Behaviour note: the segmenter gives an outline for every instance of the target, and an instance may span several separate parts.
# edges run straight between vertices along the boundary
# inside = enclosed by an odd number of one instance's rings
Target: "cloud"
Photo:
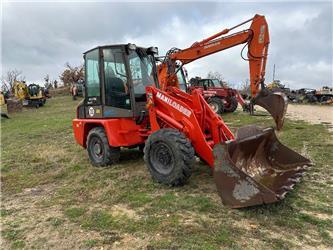
[[[82,63],[82,53],[87,50],[98,45],[132,42],[142,46],[159,46],[161,56],[171,47],[186,48],[196,41],[201,40],[227,27],[231,27],[251,17],[256,13],[265,15],[269,23],[271,41],[266,74],[267,81],[271,81],[273,64],[276,64],[276,77],[293,88],[308,87],[318,88],[323,85],[332,85],[332,2],[304,3],[300,2],[294,3],[285,2],[281,3],[209,3],[191,2],[181,3],[176,2],[168,3],[110,3],[106,2],[38,3],[7,2],[3,4],[2,29],[2,61],[3,71],[15,68],[22,70],[28,82],[35,82],[42,83],[43,77],[48,73],[53,80],[58,77],[63,69],[66,62],[76,65]],[[186,66],[191,76],[199,75],[205,77],[209,71],[220,71],[226,80],[237,85],[249,78],[247,62],[242,60],[240,56],[241,45],[194,62]]]

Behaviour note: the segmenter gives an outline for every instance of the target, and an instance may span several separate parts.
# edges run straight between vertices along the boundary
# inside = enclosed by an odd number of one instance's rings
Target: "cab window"
[[[105,104],[109,106],[117,107],[118,108],[131,109],[127,75],[126,73],[125,62],[123,54],[121,48],[106,48],[108,49],[103,49],[104,67],[105,94]]]
[[[205,88],[209,87],[209,80],[205,79],[207,80],[203,80],[201,83],[201,86]]]
[[[177,76],[179,87],[182,91],[186,92],[186,82],[184,74],[182,70],[183,69],[179,69],[177,72]]]
[[[100,95],[100,88],[99,67],[99,53],[98,49],[97,49],[90,52],[89,52],[85,55],[86,67],[85,72],[86,70],[86,93],[88,98],[91,97],[99,97]]]
[[[153,68],[154,61],[152,56],[146,54],[144,50],[138,48],[134,51],[131,51],[129,55],[129,63],[133,85],[134,94],[136,101],[145,101],[146,97],[146,86],[152,86],[154,83],[154,66]]]
[[[213,79],[212,82],[212,87],[223,87],[221,83],[218,79]]]

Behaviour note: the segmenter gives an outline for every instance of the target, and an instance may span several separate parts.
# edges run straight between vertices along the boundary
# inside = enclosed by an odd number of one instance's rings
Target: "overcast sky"
[[[28,83],[33,82],[42,83],[44,75],[49,74],[51,79],[57,79],[64,68],[66,61],[76,66],[83,62],[82,53],[95,46],[100,45],[131,42],[144,47],[153,46],[159,46],[160,55],[164,55],[170,47],[186,48],[195,42],[203,39],[227,27],[231,27],[252,17],[257,13],[266,16],[268,22],[271,40],[266,75],[266,82],[272,81],[273,64],[276,65],[276,79],[279,79],[290,88],[299,88],[303,87],[318,88],[324,85],[332,86],[332,57],[333,53],[332,36],[332,1],[311,3],[301,2],[265,2],[247,3],[203,2],[182,2],[149,3],[129,2],[125,3],[105,2],[79,2],[27,3],[22,2],[2,2],[2,71],[6,72],[9,68],[22,70]],[[236,86],[249,78],[248,63],[240,57],[241,45],[191,63],[186,66],[190,77],[198,76],[205,77],[209,71],[217,71],[223,74],[225,80]]]

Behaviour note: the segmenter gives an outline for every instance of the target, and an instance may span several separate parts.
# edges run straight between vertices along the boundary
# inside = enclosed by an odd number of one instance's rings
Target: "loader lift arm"
[[[151,85],[146,88],[147,94],[147,105],[152,135],[166,128],[171,128],[184,134],[190,141],[197,155],[209,165],[214,170],[214,178],[218,192],[224,204],[236,208],[276,202],[284,198],[287,192],[293,189],[294,185],[298,182],[310,164],[310,161],[285,146],[278,141],[272,128],[263,129],[253,125],[240,128],[235,136],[220,117],[211,109],[201,94],[199,90],[195,90],[188,94],[175,87],[169,87],[165,92]],[[151,148],[152,144],[148,139],[145,146]],[[146,160],[146,165],[151,166],[150,162]],[[165,158],[162,153],[161,159]]]
[[[265,80],[265,72],[269,43],[270,41],[269,36],[268,25],[264,16],[256,15],[254,17],[231,28],[223,30],[199,42],[196,42],[188,48],[181,50],[173,47],[166,55],[163,62],[158,66],[158,72],[161,89],[165,90],[169,86],[179,87],[178,80],[176,74],[179,69],[176,62],[180,62],[182,66],[196,60],[224,50],[243,44],[248,47],[247,60],[249,62],[251,98],[251,109],[253,112],[253,105],[256,104],[262,106],[270,112],[274,119],[277,125],[277,130],[282,127],[285,113],[287,105],[284,97],[279,94],[271,95],[265,88],[264,82]],[[252,21],[250,28],[231,34],[227,34],[231,31],[251,21]],[[239,99],[242,105],[245,104],[244,100]]]

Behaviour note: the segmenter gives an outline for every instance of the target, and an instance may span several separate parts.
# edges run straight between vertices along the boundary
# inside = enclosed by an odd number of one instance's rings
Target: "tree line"
[[[60,81],[61,81],[63,86],[67,87],[74,83],[75,83],[81,80],[83,81],[84,79],[84,69],[83,65],[78,66],[74,66],[70,65],[68,62],[65,64],[65,68],[63,71],[59,76]],[[21,70],[15,69],[11,69],[7,71],[1,76],[1,91],[4,92],[10,91],[14,88],[13,87],[15,81],[25,82],[26,78]],[[48,89],[53,88],[57,88],[59,87],[59,83],[57,79],[53,80],[51,80],[49,74],[46,74],[43,79],[44,81],[44,87]]]
[[[72,85],[70,84],[76,83],[80,81],[84,81],[84,74],[85,74],[83,65],[75,66],[71,65],[67,62],[63,71],[59,76],[60,81],[61,81],[63,86],[68,87]],[[15,81],[25,81],[26,77],[24,76],[22,71],[15,69],[9,70],[1,77],[1,90],[6,92],[12,90]],[[207,79],[216,79],[220,80],[224,86],[234,87],[230,83],[226,82],[223,76],[220,72],[214,72],[210,71],[207,75]],[[57,80],[50,80],[49,74],[46,74],[43,79],[44,81],[44,87],[48,89],[53,88],[58,88],[59,84]],[[250,87],[248,78],[240,84],[240,90],[247,92],[249,92]]]

